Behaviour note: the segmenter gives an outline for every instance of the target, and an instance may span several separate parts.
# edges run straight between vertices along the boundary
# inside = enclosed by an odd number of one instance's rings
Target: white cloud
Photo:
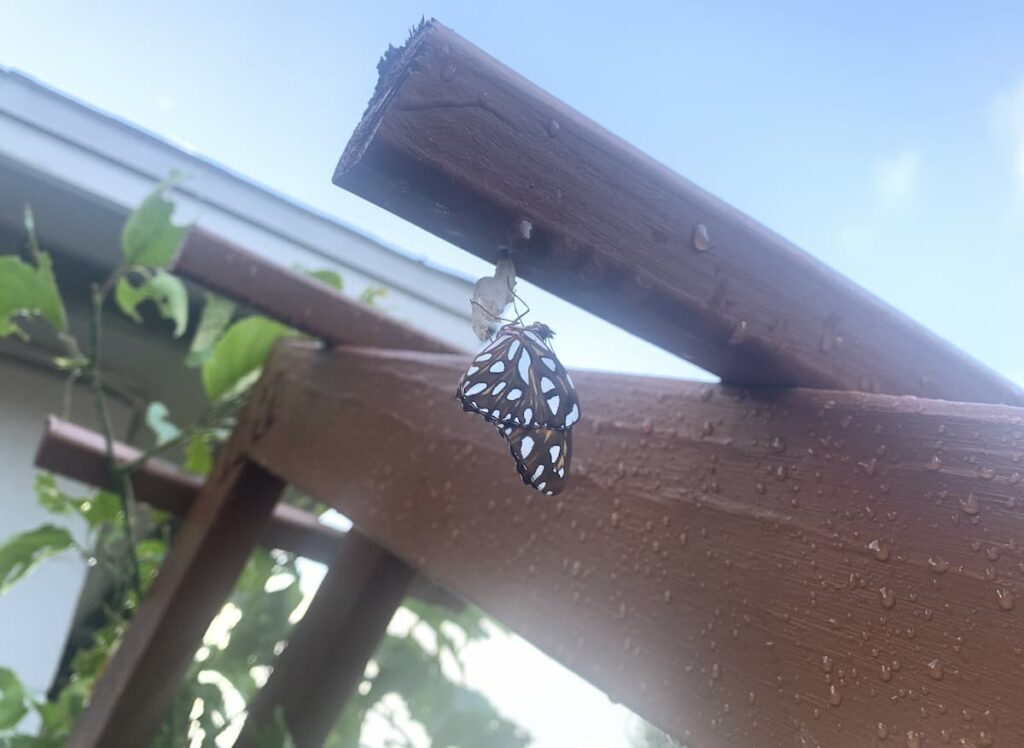
[[[875,188],[877,195],[882,202],[888,205],[897,205],[904,204],[912,199],[916,192],[918,184],[921,158],[917,150],[912,148],[907,148],[881,162],[877,168]]]
[[[999,93],[994,97],[991,113],[991,121],[993,132],[999,142],[1010,149],[1012,156],[1011,166],[1022,196],[1024,196],[1024,78],[1011,89]]]

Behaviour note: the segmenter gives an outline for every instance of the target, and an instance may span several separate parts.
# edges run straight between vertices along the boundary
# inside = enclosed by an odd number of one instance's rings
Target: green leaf
[[[293,269],[309,276],[339,291],[343,290],[343,280],[341,274],[334,270],[326,269],[313,270],[303,267],[302,265],[296,264]]]
[[[185,460],[182,467],[186,471],[200,475],[208,475],[213,466],[213,455],[206,435],[201,435],[190,440],[186,449]]]
[[[116,494],[106,491],[98,491],[91,498],[83,500],[78,503],[77,510],[91,528],[104,524],[115,524],[120,520],[121,512],[121,504],[120,499]]]
[[[148,195],[137,209],[130,215],[123,227],[121,241],[125,264],[155,267],[164,267],[172,260],[181,244],[188,227],[175,225],[170,221],[175,205],[165,196],[170,188],[181,178],[177,175],[171,175],[168,179],[162,182]]]
[[[369,286],[364,288],[359,297],[361,301],[370,305],[374,305],[378,299],[384,297],[388,292],[388,288],[381,286]]]
[[[65,333],[67,329],[66,314],[53,273],[50,257],[41,251],[35,257],[36,265],[32,265],[13,255],[0,256],[0,338],[15,335],[27,340],[27,334],[17,322],[17,318],[38,315],[44,317],[57,333]]]
[[[186,331],[188,319],[188,296],[184,285],[180,279],[160,269],[138,271],[143,277],[142,283],[136,287],[127,277],[121,276],[115,289],[115,299],[120,309],[136,323],[143,321],[137,310],[138,305],[146,301],[152,301],[162,317],[173,321],[175,325],[174,337],[180,337]]]
[[[262,316],[251,316],[234,323],[217,343],[202,367],[202,381],[208,398],[214,400],[228,393],[245,378],[261,368],[274,345],[279,339],[298,334],[293,329]]]
[[[214,345],[218,341],[229,324],[236,310],[236,304],[227,299],[206,292],[203,310],[190,346],[190,350],[185,362],[188,367],[200,367],[208,357]]]
[[[0,545],[0,594],[4,593],[17,581],[43,560],[66,550],[75,544],[68,531],[50,524],[46,524],[27,532],[12,536]]]
[[[153,401],[147,407],[145,413],[145,422],[156,438],[157,444],[162,445],[178,437],[182,431],[170,420],[169,410],[163,402]]]
[[[34,486],[38,502],[46,511],[56,514],[68,514],[77,508],[77,501],[63,492],[57,487],[55,478],[52,474],[45,472],[37,472]]]
[[[0,667],[0,730],[7,730],[15,727],[27,713],[25,689],[14,672],[9,669]]]

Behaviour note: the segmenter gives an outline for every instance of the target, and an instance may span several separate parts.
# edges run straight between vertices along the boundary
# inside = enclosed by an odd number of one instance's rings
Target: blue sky
[[[1024,356],[1018,340],[1018,279],[1024,276],[1024,60],[1020,52],[1024,4],[991,2],[964,10],[956,3],[608,3],[352,2],[284,4],[240,2],[37,2],[7,0],[0,32],[0,61],[172,139],[314,207],[353,222],[445,265],[476,274],[482,264],[330,185],[329,175],[376,82],[375,62],[388,43],[399,43],[421,15],[433,15],[537,83],[681,173],[769,226],[1003,373],[1024,381]],[[559,332],[558,349],[571,364],[679,374],[690,369],[629,340],[608,347],[602,326],[538,294],[529,303]]]
[[[377,59],[390,42],[398,44],[421,15],[437,17],[505,63],[680,173],[759,220],[1002,373],[1024,383],[1020,293],[1024,255],[1024,3],[936,3],[536,2],[309,2],[293,4],[253,2],[65,2],[4,0],[0,28],[0,62],[195,150],[259,182],[462,272],[480,274],[485,265],[330,185],[330,174],[375,84]],[[536,291],[527,298],[539,317],[559,330],[558,349],[568,364],[679,375],[693,370]],[[584,746],[577,730],[549,744]],[[588,718],[601,746],[606,723]]]

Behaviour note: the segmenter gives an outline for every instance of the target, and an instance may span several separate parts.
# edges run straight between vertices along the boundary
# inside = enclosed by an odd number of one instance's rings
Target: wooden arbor
[[[553,501],[522,487],[494,430],[460,412],[450,393],[467,357],[285,272],[265,268],[274,288],[253,288],[238,267],[252,259],[203,235],[192,236],[177,269],[224,294],[242,298],[337,345],[332,350],[294,341],[277,349],[212,477],[198,492],[181,535],[78,726],[73,745],[140,745],[162,715],[175,686],[252,545],[282,521],[274,500],[284,483],[293,483],[354,519],[353,550],[338,553],[329,578],[266,689],[266,702],[282,703],[300,745],[315,745],[416,570],[473,601],[623,703],[693,746],[982,745],[1024,743],[1024,588],[1024,414],[1022,392],[784,242],[629,147],[433,22],[385,60],[379,88],[337,171],[336,182],[486,258],[511,247],[521,275],[723,376],[721,387],[592,372],[575,377],[584,402],[571,489]],[[304,663],[301,690],[280,685],[300,667]]]

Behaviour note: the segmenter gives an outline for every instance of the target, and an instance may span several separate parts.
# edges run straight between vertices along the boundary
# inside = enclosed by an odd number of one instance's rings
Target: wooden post
[[[323,744],[346,702],[363,677],[367,663],[374,653],[404,595],[409,591],[415,572],[401,560],[353,530],[337,544],[337,553],[308,611],[296,625],[286,649],[275,662],[272,675],[249,708],[249,714],[237,746],[257,746],[258,731],[270,721],[277,706],[283,706],[289,731],[298,748],[317,748]]]
[[[509,250],[521,277],[735,383],[814,387],[914,395],[978,402],[1024,403],[1021,389],[957,350],[783,239],[648,157],[512,71],[443,25],[432,21],[418,29],[404,47],[386,54],[378,87],[336,170],[335,183],[491,262]]]
[[[209,624],[223,604],[269,520],[284,484],[280,479],[248,460],[237,446],[220,458],[213,474],[201,490],[156,579],[94,689],[91,702],[77,722],[68,744],[73,748],[119,748],[146,745],[166,713]]]

